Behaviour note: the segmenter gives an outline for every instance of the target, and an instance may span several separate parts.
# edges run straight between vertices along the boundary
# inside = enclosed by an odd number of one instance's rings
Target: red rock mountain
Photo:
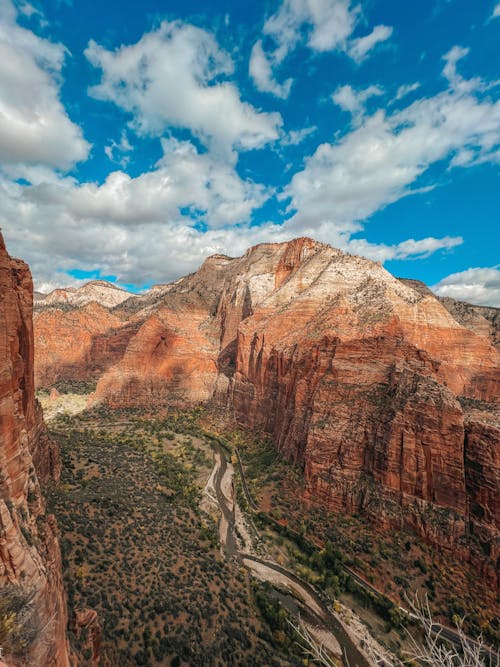
[[[476,562],[490,582],[495,585],[499,551],[500,362],[496,311],[437,299],[423,284],[394,278],[381,265],[303,237],[287,243],[258,245],[239,258],[211,256],[195,274],[109,309],[93,305],[65,310],[45,308],[36,315],[37,378],[41,387],[72,378],[97,382],[96,398],[114,406],[126,406],[207,402],[225,407],[241,425],[270,435],[283,456],[303,466],[307,499],[335,510],[364,513],[375,523],[387,527],[411,526],[428,540]]]
[[[0,234],[0,597],[8,613],[10,596],[20,596],[22,600],[32,601],[13,617],[9,635],[10,639],[4,647],[4,656],[8,664],[44,667],[64,667],[69,664],[66,636],[66,606],[61,573],[61,561],[54,516],[46,516],[40,481],[57,480],[60,472],[58,453],[45,431],[41,409],[35,400],[33,367],[34,357],[32,311],[33,290],[30,272],[26,264],[9,257]]]

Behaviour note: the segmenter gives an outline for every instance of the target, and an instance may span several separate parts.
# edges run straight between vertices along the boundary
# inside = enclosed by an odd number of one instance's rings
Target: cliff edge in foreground
[[[34,397],[33,361],[34,357],[32,314],[33,289],[30,272],[26,264],[9,257],[0,233],[0,645],[3,649],[3,656],[9,666],[66,667],[69,663],[66,635],[67,612],[61,572],[61,561],[55,519],[45,514],[44,500],[40,488],[40,481],[57,480],[60,472],[58,452],[46,434],[41,410]]]

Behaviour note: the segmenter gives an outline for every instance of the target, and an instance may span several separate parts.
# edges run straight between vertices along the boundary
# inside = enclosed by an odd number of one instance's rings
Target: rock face
[[[474,305],[456,300],[449,297],[437,297],[440,302],[451,314],[458,323],[474,332],[488,337],[496,348],[500,351],[500,308]],[[417,280],[399,279],[403,283],[408,285],[423,295],[433,295],[432,291],[423,283]]]
[[[40,481],[57,480],[60,472],[58,453],[45,431],[41,409],[34,399],[32,303],[32,284],[29,269],[22,261],[10,259],[0,234],[0,598],[8,610],[10,597],[32,602],[21,607],[13,619],[13,631],[9,632],[4,648],[4,656],[9,665],[65,667],[69,662],[66,634],[66,606],[61,574],[61,563],[55,519],[45,514],[44,500],[40,490]]]
[[[132,323],[125,323],[108,309],[92,301],[80,308],[74,307],[65,310],[55,307],[36,309],[34,313],[36,337],[35,370],[35,380],[37,388],[50,387],[60,380],[74,380],[84,382],[95,382],[111,366],[122,358],[129,340],[137,332],[137,327]]]
[[[362,512],[383,527],[412,527],[429,541],[477,562],[493,585],[498,557],[500,419],[496,407],[500,394],[500,356],[492,343],[496,343],[496,310],[443,303],[420,283],[396,279],[375,262],[345,254],[327,245],[304,238],[281,244],[263,244],[250,249],[242,258],[209,257],[197,273],[121,304],[105,316],[120,320],[105,332],[90,335],[91,340],[136,327],[98,381],[96,396],[114,406],[207,402],[227,409],[242,426],[271,435],[282,456],[303,466],[305,478],[305,500],[336,510]],[[53,324],[72,329],[63,321],[77,315],[56,313]],[[48,343],[45,358],[49,358],[55,343]],[[51,365],[58,373],[61,363]]]

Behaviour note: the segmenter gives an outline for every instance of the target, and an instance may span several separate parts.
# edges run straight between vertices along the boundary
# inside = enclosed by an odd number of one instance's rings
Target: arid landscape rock
[[[86,608],[86,609],[75,610],[74,624],[76,637],[80,639],[85,630],[86,636],[86,644],[85,648],[89,648],[91,652],[91,664],[95,665],[99,664],[102,632],[99,622],[98,614],[95,610]]]
[[[61,560],[54,517],[46,514],[40,483],[58,479],[60,472],[59,453],[45,432],[41,409],[34,397],[32,304],[33,292],[30,272],[26,264],[9,257],[0,234],[0,532],[0,596],[8,611],[10,596],[30,603],[14,608],[7,646],[3,646],[6,664],[45,667],[64,667],[69,664],[68,646],[66,638],[66,604],[61,575]]]
[[[378,263],[350,255],[305,237],[287,243],[258,245],[236,260],[218,255],[208,258],[197,273],[109,308],[99,305],[40,308],[35,320],[38,386],[48,388],[58,380],[97,379],[96,399],[115,407],[205,403],[224,409],[242,426],[272,437],[278,452],[303,468],[305,480],[304,500],[336,511],[361,512],[381,527],[412,528],[427,540],[478,564],[490,586],[495,586],[499,552],[499,498],[500,384],[497,311],[437,298],[421,283],[396,279]]]

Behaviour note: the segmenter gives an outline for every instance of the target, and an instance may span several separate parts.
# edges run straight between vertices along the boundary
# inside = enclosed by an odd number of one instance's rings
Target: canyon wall
[[[33,290],[30,272],[25,263],[9,258],[0,234],[0,598],[4,615],[0,623],[0,631],[5,635],[0,642],[7,664],[43,667],[64,667],[70,664],[66,636],[67,612],[61,572],[61,561],[55,518],[46,514],[39,482],[59,479],[60,465],[57,450],[45,432],[41,410],[35,400],[33,366],[34,359],[32,309]]]
[[[304,469],[304,500],[336,511],[361,512],[381,527],[412,528],[429,541],[477,563],[488,582],[495,586],[499,552],[499,523],[500,363],[496,311],[438,300],[421,282],[397,280],[378,263],[350,255],[304,237],[287,243],[258,245],[236,260],[218,255],[207,259],[198,272],[146,295],[131,298],[102,315],[102,330],[90,334],[87,349],[98,339],[126,329],[132,333],[99,378],[95,399],[116,406],[207,403],[226,410],[242,427],[271,436],[280,453]],[[45,376],[61,372],[61,362],[50,364],[50,351],[58,346],[58,329],[76,350],[65,320],[79,315],[53,310],[53,341],[46,339],[42,360]],[[93,362],[81,361],[78,372],[87,372]],[[36,327],[49,337],[51,328]],[[107,330],[106,318],[117,318]]]

